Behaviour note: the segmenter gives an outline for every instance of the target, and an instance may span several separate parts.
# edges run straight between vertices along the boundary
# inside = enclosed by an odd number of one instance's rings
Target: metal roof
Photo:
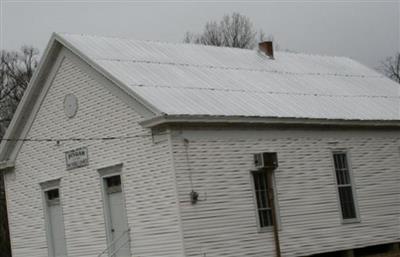
[[[348,58],[311,55],[285,52],[275,52],[275,58],[271,59],[260,51],[231,48],[184,44],[178,44],[84,35],[61,34],[61,38],[120,81],[137,95],[152,105],[162,113],[169,115],[192,115],[229,116],[329,119],[358,120],[400,120],[400,85],[355,61]]]

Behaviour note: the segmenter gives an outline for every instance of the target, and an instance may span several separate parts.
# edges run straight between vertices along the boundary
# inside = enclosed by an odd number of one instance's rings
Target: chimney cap
[[[274,59],[274,55],[273,42],[271,41],[264,41],[259,43],[259,50],[268,56],[272,59]]]

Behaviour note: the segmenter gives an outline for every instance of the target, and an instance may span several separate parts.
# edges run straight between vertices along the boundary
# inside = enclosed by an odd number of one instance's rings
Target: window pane
[[[268,191],[267,174],[264,172],[255,172],[253,174],[255,190],[256,197],[257,203],[257,207],[259,219],[260,226],[262,227],[271,226],[272,224],[272,212],[269,205],[268,196]]]
[[[259,208],[263,208],[262,199],[261,201],[262,195],[261,197],[262,193],[262,192],[258,190],[256,190],[257,206]]]
[[[336,174],[337,178],[337,182],[339,185],[346,184],[350,184],[350,179],[348,167],[346,157],[346,155],[342,153],[338,154],[334,154],[334,159]]]
[[[345,187],[339,187],[339,194],[341,203],[341,207],[342,211],[343,219],[347,219],[356,218],[356,214],[354,206],[354,201],[351,186],[347,186]]]
[[[350,171],[348,167],[347,157],[345,153],[336,153],[333,155],[335,168],[339,195],[342,214],[343,219],[351,219],[356,218],[356,213],[354,200],[350,176]]]
[[[266,188],[266,179],[264,173],[260,172],[256,173],[255,172],[254,176],[256,180],[256,190],[265,190]]]
[[[272,212],[269,208],[269,210],[259,210],[260,223],[260,227],[265,227],[272,226]]]
[[[59,190],[57,189],[53,189],[51,190],[50,190],[46,192],[48,200],[54,200],[58,198],[59,198]]]
[[[109,187],[117,186],[121,185],[121,179],[119,175],[118,176],[114,176],[107,178],[106,179],[108,188]]]
[[[350,183],[350,179],[349,172],[346,168],[346,170],[336,170],[337,181],[338,185],[349,185]]]
[[[270,206],[269,207],[268,194],[267,177],[266,173],[262,173],[263,181],[263,191],[264,189],[263,197],[263,201],[264,207],[269,208]]]

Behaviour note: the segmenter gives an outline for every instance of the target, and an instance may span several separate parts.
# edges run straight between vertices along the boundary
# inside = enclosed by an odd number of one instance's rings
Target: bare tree
[[[257,34],[259,34],[259,38],[263,39],[266,35],[261,31],[257,33],[252,24],[249,18],[238,13],[234,13],[230,15],[225,15],[219,23],[215,21],[206,22],[203,32],[199,34],[195,34],[188,32],[185,35],[183,41],[187,43],[192,43],[208,45],[221,46],[252,49],[257,45],[258,41]]]
[[[397,82],[400,83],[400,52],[393,57],[389,57],[383,62],[382,63],[381,69],[385,75]]]
[[[11,52],[3,50],[0,53],[0,139],[4,136],[5,131],[8,126],[17,107],[38,63],[38,50],[32,47],[25,46],[22,47],[20,52]],[[1,173],[0,176],[0,250],[1,256],[7,257],[11,257],[11,253],[8,229],[7,213],[4,188],[4,179]]]
[[[18,105],[38,63],[38,50],[32,47],[26,46],[22,47],[20,52],[10,52],[4,50],[0,52],[0,136],[3,136],[6,129]]]

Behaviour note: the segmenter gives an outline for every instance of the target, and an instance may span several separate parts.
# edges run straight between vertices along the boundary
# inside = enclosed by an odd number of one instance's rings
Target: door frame
[[[39,183],[41,189],[42,201],[43,210],[45,226],[47,243],[48,255],[50,257],[54,257],[55,253],[53,235],[50,219],[49,209],[47,201],[47,192],[56,188],[59,192],[59,202],[64,229],[64,236],[66,251],[66,256],[68,256],[68,248],[66,234],[64,215],[61,192],[62,192],[60,184],[61,178],[50,180]]]
[[[102,200],[103,213],[105,224],[106,243],[106,247],[110,247],[109,246],[113,240],[111,233],[111,221],[109,205],[108,195],[107,195],[105,179],[111,177],[116,176],[120,176],[121,182],[121,193],[124,210],[125,221],[127,225],[127,229],[129,229],[125,196],[125,192],[122,173],[122,169],[123,163],[120,163],[97,169],[99,175]],[[130,242],[128,245],[129,252],[132,254]],[[110,252],[107,250],[107,252],[110,257]],[[132,232],[127,232],[130,233]]]

